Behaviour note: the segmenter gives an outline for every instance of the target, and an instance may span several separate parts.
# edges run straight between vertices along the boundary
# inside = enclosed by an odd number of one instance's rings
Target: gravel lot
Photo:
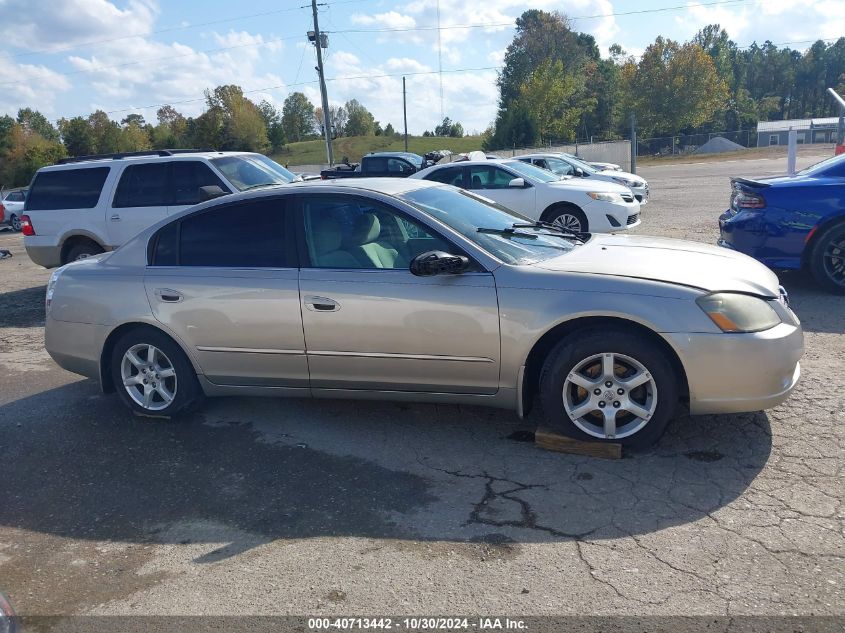
[[[823,294],[803,274],[782,275],[805,329],[807,346],[801,383],[790,400],[774,410],[741,415],[678,418],[656,448],[614,462],[545,452],[522,440],[537,422],[499,411],[465,407],[241,398],[208,401],[202,413],[176,424],[129,416],[114,396],[101,396],[95,383],[58,369],[43,350],[43,292],[48,273],[27,260],[20,235],[1,233],[0,245],[16,255],[0,264],[0,587],[23,615],[114,614],[287,614],[710,615],[845,615],[844,465],[845,461],[845,298]],[[718,216],[728,200],[728,175],[762,176],[784,170],[784,158],[642,167],[653,194],[638,232],[715,242]]]

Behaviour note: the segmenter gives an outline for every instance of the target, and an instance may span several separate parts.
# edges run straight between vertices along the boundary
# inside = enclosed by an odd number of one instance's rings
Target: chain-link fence
[[[757,146],[757,130],[746,130],[722,131],[692,134],[679,134],[670,136],[647,138],[638,138],[637,145],[637,156],[661,156],[682,155],[696,153],[718,153],[726,151],[745,149]]]

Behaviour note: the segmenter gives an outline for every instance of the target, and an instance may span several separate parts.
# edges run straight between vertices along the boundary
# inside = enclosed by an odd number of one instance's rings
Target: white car
[[[641,204],[647,203],[649,195],[649,188],[646,180],[634,174],[626,172],[611,170],[600,171],[592,167],[587,163],[578,158],[568,154],[556,153],[537,153],[515,157],[519,160],[549,170],[560,176],[573,176],[585,179],[612,182],[629,188]]]
[[[5,224],[9,226],[12,230],[17,232],[21,230],[21,218],[25,201],[25,194],[24,190],[19,189],[17,190],[11,190],[5,193],[0,204],[3,208],[3,212],[4,218],[0,219],[0,225]]]
[[[264,155],[252,153],[185,150],[157,150],[153,151],[63,159],[59,164],[42,168],[36,174],[30,187],[21,221],[25,248],[32,261],[46,268],[51,268],[117,248],[147,227],[175,213],[209,198],[260,187],[290,183],[297,177]],[[243,222],[244,218],[232,217],[232,224]]]
[[[598,171],[623,171],[620,165],[612,163],[602,162],[586,161],[588,165],[589,165]]]
[[[438,165],[417,172],[409,177],[446,183],[469,190],[535,220],[551,223],[573,232],[615,232],[640,224],[640,205],[627,187],[600,180],[586,181],[571,177],[561,178],[548,171],[517,160],[484,160]]]

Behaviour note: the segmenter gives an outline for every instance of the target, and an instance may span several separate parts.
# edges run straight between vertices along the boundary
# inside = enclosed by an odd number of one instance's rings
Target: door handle
[[[163,288],[159,288],[155,290],[155,294],[158,299],[164,302],[176,303],[182,301],[184,297],[180,292],[175,290]]]
[[[121,217],[117,214],[113,214],[110,219],[113,221],[120,221]]]
[[[318,296],[307,296],[304,300],[307,309],[312,310],[310,311],[324,312],[338,311],[341,307],[339,303],[330,298]]]

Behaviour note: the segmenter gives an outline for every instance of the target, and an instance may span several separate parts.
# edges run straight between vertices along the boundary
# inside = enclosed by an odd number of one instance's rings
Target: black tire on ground
[[[93,242],[85,241],[70,247],[66,254],[65,261],[62,263],[67,263],[81,259],[83,259],[105,252],[100,246]]]
[[[547,211],[544,215],[544,221],[548,223],[554,223],[565,216],[569,216],[569,224],[575,220],[581,228],[573,228],[572,230],[585,233],[589,231],[588,221],[582,210],[572,205],[559,205]]]
[[[840,294],[845,294],[845,222],[841,222],[823,230],[814,243],[809,259],[809,265],[812,275],[821,286],[828,291]]]
[[[9,219],[9,224],[12,230],[16,232],[20,232],[22,227],[21,221],[19,217],[14,214],[12,214]]]
[[[664,432],[678,405],[678,380],[670,360],[662,349],[643,335],[620,328],[591,328],[570,334],[553,348],[544,362],[540,377],[540,401],[547,421],[553,429],[574,439],[597,442],[614,441],[629,447],[640,448],[649,446],[656,442]],[[656,388],[656,406],[651,417],[640,430],[624,438],[608,439],[591,435],[577,426],[567,414],[564,405],[564,384],[570,373],[592,356],[606,353],[621,354],[638,362],[649,372]]]
[[[196,410],[202,403],[204,396],[193,366],[181,348],[167,335],[151,327],[139,327],[122,335],[113,347],[110,362],[111,377],[116,391],[124,404],[134,412],[144,416],[170,418]],[[175,371],[175,393],[172,401],[166,408],[150,410],[133,400],[123,383],[121,366],[125,353],[136,345],[152,345],[162,352],[167,358]]]

